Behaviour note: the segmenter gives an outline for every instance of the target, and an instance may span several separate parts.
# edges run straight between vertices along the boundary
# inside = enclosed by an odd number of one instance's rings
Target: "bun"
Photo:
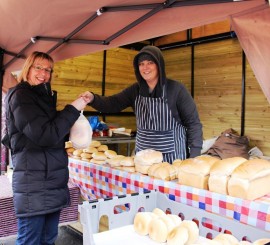
[[[150,166],[151,165],[157,163],[161,163],[163,159],[162,153],[158,151],[150,149],[145,149],[147,150],[144,150],[137,152],[134,158],[134,160],[135,164],[146,165]]]
[[[104,151],[108,150],[108,146],[106,145],[99,145],[101,146],[97,147],[97,150],[99,151],[106,152]]]
[[[151,220],[149,226],[149,236],[153,241],[157,242],[162,243],[166,242],[168,234],[167,226],[161,218],[162,217],[158,217]]]
[[[106,155],[102,152],[95,152],[92,154],[92,158],[96,160],[100,160],[105,161],[107,159]]]
[[[140,235],[144,235],[142,236],[148,235],[149,231],[149,225],[152,220],[154,216],[151,212],[137,212],[134,219],[134,228],[135,232],[139,234]]]
[[[188,231],[188,239],[186,243],[188,245],[188,244],[192,244],[196,242],[199,238],[199,229],[197,225],[194,221],[188,220],[183,220],[180,225],[180,227],[183,227],[187,229]]]
[[[92,147],[96,147],[96,148],[100,146],[102,144],[98,141],[93,140],[90,144],[89,146]]]
[[[87,148],[83,149],[83,152],[90,153],[94,153],[99,151],[94,147],[90,146]]]
[[[65,141],[65,148],[72,148],[73,146],[71,141],[67,141],[66,143]]]
[[[117,154],[115,151],[111,150],[107,150],[103,153],[109,158],[112,158],[118,155]]]
[[[80,157],[84,159],[88,159],[92,158],[92,154],[88,153],[82,152],[80,156]]]
[[[233,158],[228,158],[221,160],[216,161],[210,170],[210,176],[208,182],[210,191],[226,195],[228,195],[228,191],[227,188],[228,184],[228,180],[229,180],[233,171],[241,164],[246,161],[247,161],[245,158],[241,157],[231,157]]]
[[[76,156],[80,157],[80,156],[83,151],[82,149],[77,149],[73,151],[73,155]]]
[[[248,160],[243,163],[234,170],[228,182],[228,191],[229,195],[240,198],[249,200],[253,200],[263,196],[270,193],[270,162],[266,160],[262,159],[251,159],[253,160]]]
[[[180,225],[173,228],[169,233],[167,237],[167,245],[175,245],[186,244],[186,243],[188,240],[188,236],[189,236],[187,228],[181,227]]]
[[[238,245],[239,243],[238,239],[232,235],[230,234],[221,233],[219,234],[212,240],[217,241],[222,243],[220,244],[224,244],[227,245],[225,244],[232,245]]]

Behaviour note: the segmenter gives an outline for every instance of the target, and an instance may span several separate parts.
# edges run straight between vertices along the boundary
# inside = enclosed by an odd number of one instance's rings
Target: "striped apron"
[[[136,140],[136,144],[135,151],[137,152],[146,149],[153,149],[159,151],[163,153],[163,161],[171,163],[176,159],[186,159],[186,131],[185,127],[175,120],[170,109],[166,100],[163,93],[163,96],[159,98],[152,98],[148,97],[138,96],[135,101],[135,108],[137,129]]]

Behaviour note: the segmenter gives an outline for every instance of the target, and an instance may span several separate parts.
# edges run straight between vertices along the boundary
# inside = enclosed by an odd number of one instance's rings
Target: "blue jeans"
[[[44,215],[41,215],[29,217],[18,218],[18,235],[16,243],[16,245],[53,245],[55,241],[57,238],[58,232],[58,228],[60,213],[60,211],[57,211],[57,212]]]

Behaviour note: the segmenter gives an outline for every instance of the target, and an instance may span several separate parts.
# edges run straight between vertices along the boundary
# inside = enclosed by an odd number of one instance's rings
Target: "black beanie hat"
[[[155,64],[156,62],[153,57],[152,55],[145,53],[141,53],[143,54],[139,55],[138,60],[138,64],[139,64],[144,61],[146,60],[149,61],[153,61]]]

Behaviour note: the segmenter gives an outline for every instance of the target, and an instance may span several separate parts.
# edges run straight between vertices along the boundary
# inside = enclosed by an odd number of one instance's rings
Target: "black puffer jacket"
[[[14,204],[17,217],[24,217],[45,214],[60,210],[64,207],[69,205],[70,199],[67,185],[69,176],[68,167],[68,157],[64,147],[65,141],[73,124],[78,118],[80,113],[76,108],[71,105],[67,105],[61,112],[56,112],[56,92],[53,96],[49,83],[32,86],[26,82],[22,82],[15,87],[9,90],[6,101],[7,128],[10,141],[10,145],[13,165],[13,180]]]

